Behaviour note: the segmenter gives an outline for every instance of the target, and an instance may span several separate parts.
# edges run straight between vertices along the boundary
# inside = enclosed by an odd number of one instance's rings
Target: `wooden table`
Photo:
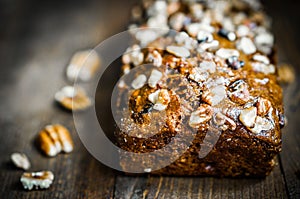
[[[63,1],[14,0],[14,1],[0,1],[0,61],[1,65],[0,70],[1,78],[0,93],[0,181],[3,183],[0,188],[0,198],[149,198],[296,198],[300,198],[300,135],[299,131],[300,117],[300,79],[285,88],[285,106],[288,119],[288,126],[284,129],[283,138],[283,152],[277,157],[277,165],[272,173],[264,179],[221,179],[205,177],[128,177],[101,164],[90,155],[81,143],[74,128],[72,116],[69,112],[63,111],[53,102],[53,96],[55,92],[67,83],[64,73],[65,67],[73,53],[77,50],[95,46],[104,39],[125,29],[129,13],[129,8],[138,1],[100,1],[96,0],[85,2],[67,0]],[[274,25],[273,30],[276,36],[279,49],[280,60],[293,64],[297,69],[297,75],[300,68],[299,11],[300,1],[291,1],[269,0],[264,2],[268,13],[272,16]],[[34,139],[39,129],[50,123],[61,123],[67,126],[71,131],[76,144],[74,153],[68,154],[61,154],[54,158],[47,158],[40,153],[33,144]],[[19,180],[22,171],[15,168],[10,161],[10,154],[17,151],[24,152],[30,156],[33,170],[49,169],[55,173],[55,180],[50,189],[41,191],[24,191]]]

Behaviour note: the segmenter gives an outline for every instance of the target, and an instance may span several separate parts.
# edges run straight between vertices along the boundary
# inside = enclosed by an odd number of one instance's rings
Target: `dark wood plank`
[[[229,198],[271,198],[269,199],[278,198],[287,198],[284,185],[284,180],[281,174],[279,166],[277,165],[272,173],[264,179],[238,179],[222,178],[224,179],[201,177],[162,177],[154,176],[138,177],[119,175],[116,180],[115,193],[115,198],[122,198],[126,199],[133,198],[196,198]]]
[[[3,164],[1,166],[1,179],[4,179],[3,191],[7,191],[2,198],[70,198],[104,198],[104,197],[108,198],[112,197],[114,181],[114,174],[112,170],[102,165],[90,156],[81,144],[74,130],[72,122],[69,115],[57,116],[51,114],[50,116],[56,119],[50,119],[46,117],[42,119],[37,116],[31,116],[31,121],[26,124],[18,125],[19,117],[15,123],[13,122],[2,121],[1,125],[8,134],[1,136],[1,140],[5,140],[6,144],[12,146],[5,150],[1,147],[1,156],[3,160]],[[76,147],[75,151],[71,154],[61,154],[54,158],[48,158],[41,154],[34,146],[32,142],[37,132],[32,129],[39,129],[44,125],[52,121],[55,122],[62,122],[71,130]],[[32,163],[31,171],[36,171],[48,169],[52,171],[55,175],[55,180],[49,190],[43,191],[31,191],[31,192],[23,190],[19,178],[22,172],[14,167],[10,162],[9,157],[10,154],[16,151],[22,151],[29,155]],[[22,122],[27,119],[24,118],[20,118]]]
[[[54,93],[62,87],[68,84],[64,77],[65,67],[72,54],[79,49],[92,48],[107,37],[124,29],[129,13],[126,9],[128,3],[120,4],[95,0],[87,2],[81,1],[29,1],[25,2],[17,0],[0,4],[10,7],[3,14],[6,20],[3,24],[5,31],[1,31],[0,46],[1,73],[0,96],[0,180],[2,184],[0,191],[0,198],[113,198],[115,175],[114,171],[98,162],[89,154],[81,143],[74,128],[72,114],[63,110],[52,102]],[[33,143],[38,131],[46,125],[52,123],[61,123],[70,129],[75,143],[75,151],[70,154],[61,154],[54,158],[48,158],[41,154]],[[32,164],[30,171],[49,170],[53,171],[55,179],[52,185],[48,190],[28,191],[24,190],[19,180],[22,171],[15,168],[10,161],[10,154],[17,151],[28,154]],[[108,8],[115,7],[115,13],[111,12]]]
[[[280,156],[281,163],[284,176],[286,183],[287,191],[290,198],[300,198],[300,136],[299,132],[300,114],[300,60],[299,56],[300,52],[300,39],[299,41],[300,28],[298,24],[300,20],[299,10],[300,2],[298,1],[290,1],[289,3],[285,3],[278,1],[268,1],[266,7],[267,9],[269,5],[268,11],[273,19],[273,29],[277,39],[277,43],[279,47],[279,61],[292,64],[295,68],[297,80],[292,84],[284,87],[284,94],[285,110],[288,121],[288,125],[283,130],[283,147]]]

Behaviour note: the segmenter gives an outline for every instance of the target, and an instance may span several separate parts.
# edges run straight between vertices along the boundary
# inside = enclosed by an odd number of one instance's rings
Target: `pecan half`
[[[69,132],[64,126],[57,124],[55,125],[48,125],[43,129],[39,132],[38,139],[38,143],[40,148],[46,155],[51,157],[55,156],[62,151],[66,153],[70,153],[73,149],[73,142]]]
[[[234,102],[238,104],[244,104],[249,101],[250,97],[250,94],[248,89],[248,85],[245,81],[241,80],[238,80],[229,85],[228,90],[229,91],[228,94],[229,98]]]
[[[38,189],[39,188],[44,189],[49,188],[52,183],[54,179],[54,174],[50,171],[42,171],[38,172],[26,172],[22,175],[20,180],[25,190],[26,189],[31,190],[34,188]]]
[[[259,98],[256,104],[257,110],[257,114],[261,116],[266,116],[264,115],[268,114],[269,111],[271,107],[271,102],[268,100],[263,98]]]
[[[199,128],[200,124],[202,124],[208,122],[212,117],[213,112],[211,106],[210,106],[206,104],[201,104],[196,111],[192,112],[189,121],[189,125],[194,128]]]
[[[219,112],[215,114],[214,120],[215,124],[224,131],[228,129],[233,130],[237,129],[236,128],[236,123],[230,118],[224,114],[220,112]]]
[[[239,116],[239,120],[247,127],[250,128],[254,127],[257,114],[257,108],[255,107],[251,107],[249,108],[243,109],[240,114]]]

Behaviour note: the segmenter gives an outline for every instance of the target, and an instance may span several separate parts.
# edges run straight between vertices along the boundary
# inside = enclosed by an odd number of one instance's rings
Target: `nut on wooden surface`
[[[69,110],[77,111],[84,110],[91,106],[92,103],[90,98],[87,95],[83,89],[79,87],[69,86],[65,86],[59,91],[55,94],[55,100],[61,105],[65,108]]]
[[[69,132],[64,126],[57,124],[53,125],[48,125],[43,129],[39,132],[38,138],[37,140],[40,148],[46,155],[51,157],[55,156],[61,152],[69,153],[72,152],[74,147],[73,142],[71,136]]]
[[[93,77],[100,66],[100,59],[96,51],[94,50],[82,50],[84,51],[79,51],[74,54],[71,59],[67,67],[66,74],[67,78],[71,81],[75,81],[77,79],[83,81],[88,81]]]
[[[14,153],[11,155],[11,159],[15,166],[22,169],[27,170],[31,167],[31,164],[27,156],[23,153]]]
[[[50,171],[40,171],[38,172],[24,172],[21,177],[20,180],[24,188],[25,189],[32,190],[33,188],[38,189],[45,189],[49,188],[52,183],[54,179],[54,174]]]

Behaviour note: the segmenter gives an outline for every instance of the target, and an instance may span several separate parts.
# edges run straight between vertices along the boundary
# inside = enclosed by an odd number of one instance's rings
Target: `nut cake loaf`
[[[169,147],[166,152],[170,155],[178,158],[163,168],[153,169],[155,164],[159,163],[164,157],[156,157],[153,162],[145,161],[144,165],[136,164],[144,160],[138,160],[129,153],[124,153],[120,155],[121,166],[125,171],[135,167],[143,167],[144,171],[162,175],[225,176],[230,177],[245,176],[260,177],[268,175],[274,166],[276,155],[281,151],[281,129],[284,125],[284,115],[282,97],[282,91],[277,81],[277,71],[274,47],[274,37],[270,30],[270,19],[264,14],[258,1],[168,1],[151,1],[147,0],[132,10],[133,23],[129,28],[136,40],[135,44],[130,46],[122,58],[123,63],[122,72],[126,75],[138,68],[131,81],[121,80],[118,85],[119,93],[118,103],[120,124],[116,131],[117,144],[121,149],[138,154],[147,154],[165,147],[176,137],[180,149],[180,140],[192,135],[194,139],[182,154],[175,148]],[[156,125],[164,115],[163,125]],[[122,103],[128,104],[128,109],[120,107]],[[151,68],[142,65],[146,64],[152,64]],[[136,31],[136,27],[144,28]],[[141,128],[134,128],[137,124]],[[159,28],[154,30],[148,28]]]

